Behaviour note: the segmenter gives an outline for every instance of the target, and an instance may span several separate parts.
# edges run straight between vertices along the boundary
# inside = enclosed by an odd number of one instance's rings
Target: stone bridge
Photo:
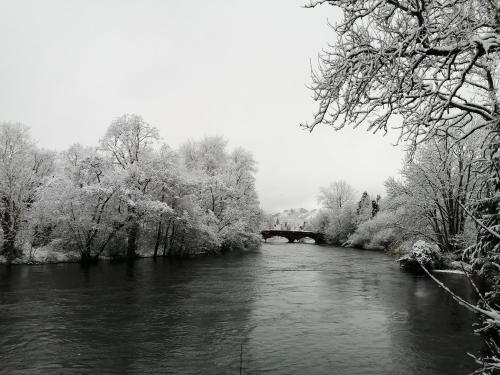
[[[323,233],[319,233],[307,231],[299,231],[277,230],[264,230],[260,232],[265,241],[269,238],[277,236],[287,238],[288,242],[292,243],[299,240],[307,237],[313,239],[316,244],[320,244],[325,243],[324,237]]]

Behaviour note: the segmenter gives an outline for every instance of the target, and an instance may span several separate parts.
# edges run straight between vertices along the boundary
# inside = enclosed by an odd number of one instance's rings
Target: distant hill
[[[264,229],[271,230],[271,229],[280,230],[308,230],[309,225],[311,220],[317,213],[317,209],[309,210],[302,208],[296,209],[288,209],[278,213],[268,215],[264,223]]]

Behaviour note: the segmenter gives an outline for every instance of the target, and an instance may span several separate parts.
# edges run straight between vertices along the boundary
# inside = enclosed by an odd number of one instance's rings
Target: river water
[[[307,244],[267,243],[259,251],[182,261],[142,259],[133,263],[110,263],[86,267],[75,264],[0,267],[0,372],[7,374],[25,373],[58,374],[83,373],[105,373],[238,374],[241,366],[244,374],[465,374],[476,367],[466,352],[478,352],[481,347],[480,339],[471,333],[474,316],[454,302],[430,280],[401,272],[394,260],[381,253]],[[471,299],[472,291],[461,275],[442,275],[448,285]]]

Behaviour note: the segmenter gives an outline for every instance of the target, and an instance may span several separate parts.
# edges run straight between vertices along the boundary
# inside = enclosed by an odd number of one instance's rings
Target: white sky
[[[311,134],[299,128],[298,123],[310,120],[316,107],[306,86],[310,81],[310,60],[314,64],[318,52],[335,39],[326,19],[334,23],[336,16],[334,8],[327,6],[311,9],[300,8],[307,0],[219,0],[203,1],[135,0],[59,0],[0,0],[0,121],[20,121],[31,127],[33,136],[41,147],[61,150],[76,142],[95,146],[112,119],[124,113],[136,113],[159,128],[166,143],[175,148],[188,139],[196,139],[208,135],[222,135],[234,146],[242,146],[252,152],[259,164],[257,185],[262,207],[268,211],[297,207],[314,208],[319,188],[334,180],[345,179],[361,193],[365,189],[374,194],[383,192],[383,180],[397,173],[401,165],[402,151],[392,145],[396,136],[371,135],[362,129],[335,132],[329,127],[319,127]]]

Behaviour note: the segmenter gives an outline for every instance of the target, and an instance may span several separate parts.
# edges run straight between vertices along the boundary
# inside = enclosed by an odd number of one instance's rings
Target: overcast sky
[[[135,113],[159,128],[164,141],[175,148],[188,139],[196,139],[208,135],[224,135],[231,147],[241,146],[253,152],[258,163],[257,186],[262,207],[268,211],[300,207],[315,208],[319,188],[334,180],[345,179],[360,192],[383,193],[383,180],[397,173],[401,165],[402,151],[393,145],[397,135],[373,135],[361,129],[336,132],[327,127],[318,128],[311,134],[299,128],[298,123],[311,120],[315,105],[306,86],[310,81],[310,61],[314,64],[318,52],[335,38],[327,23],[336,19],[334,8],[326,6],[311,10],[300,8],[306,0],[247,0],[175,1],[75,0],[45,1],[0,0],[0,121],[19,121],[31,127],[33,136],[41,147],[61,150],[76,142],[95,146],[112,119],[124,113]]]

